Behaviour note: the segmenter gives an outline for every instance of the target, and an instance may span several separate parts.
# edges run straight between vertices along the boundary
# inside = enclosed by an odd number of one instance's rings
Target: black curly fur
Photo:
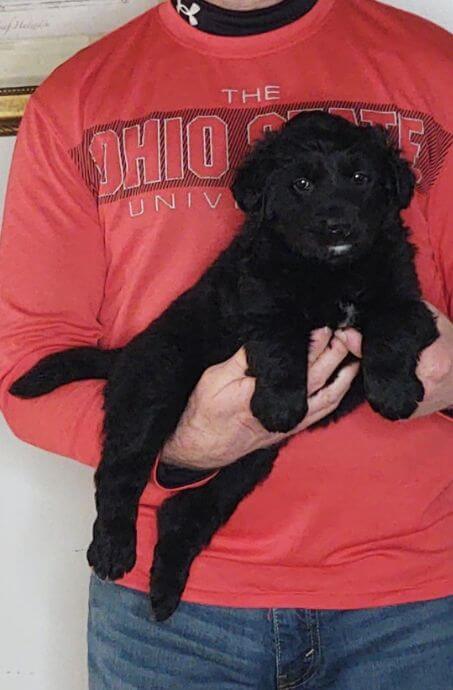
[[[279,133],[269,134],[254,147],[236,175],[232,193],[247,216],[240,233],[194,286],[174,301],[162,315],[121,350],[103,352],[94,348],[79,348],[47,357],[12,386],[13,394],[27,398],[47,392],[58,385],[83,378],[106,377],[103,457],[95,476],[97,517],[87,559],[101,578],[117,579],[133,567],[136,556],[136,520],[138,503],[158,451],[174,431],[191,393],[206,368],[225,360],[245,344],[250,374],[257,378],[251,409],[267,430],[287,432],[301,421],[307,410],[307,355],[312,329],[326,325],[334,329],[342,325],[347,315],[364,336],[361,372],[337,410],[319,424],[333,422],[367,399],[376,412],[391,420],[409,417],[425,393],[415,373],[419,353],[438,337],[435,321],[422,300],[413,262],[414,252],[399,214],[410,203],[415,182],[411,170],[379,128],[359,128],[341,118],[322,113],[304,113],[289,121]],[[239,502],[270,474],[279,446],[256,451],[220,471],[213,479],[201,487],[183,491],[165,501],[158,512],[158,537],[151,574],[151,602],[157,621],[172,615],[182,595],[192,561],[235,510]]]

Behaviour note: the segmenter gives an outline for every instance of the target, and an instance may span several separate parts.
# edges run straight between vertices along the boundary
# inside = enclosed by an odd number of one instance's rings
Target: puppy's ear
[[[408,162],[400,156],[396,150],[393,150],[391,156],[392,157],[391,164],[393,175],[395,194],[399,210],[402,210],[408,207],[413,196],[416,181],[414,172]]]
[[[373,142],[386,151],[388,155],[389,171],[388,189],[394,198],[398,209],[402,210],[408,207],[411,201],[415,187],[415,176],[409,163],[402,157],[401,153],[392,141],[388,132],[385,128],[379,125],[375,125],[367,128],[372,138]]]
[[[268,132],[263,139],[256,143],[236,171],[231,188],[234,197],[241,210],[248,214],[264,215],[265,210],[266,192],[268,179],[275,169],[276,162],[273,152],[276,133]]]

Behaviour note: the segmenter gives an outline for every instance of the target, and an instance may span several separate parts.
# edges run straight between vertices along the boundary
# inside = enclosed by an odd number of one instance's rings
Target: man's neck
[[[210,4],[215,5],[224,9],[238,11],[246,11],[262,9],[273,6],[279,3],[282,0],[207,0]]]
[[[183,19],[193,27],[204,32],[220,36],[244,36],[260,34],[275,30],[299,19],[316,5],[317,0],[171,0],[172,4]]]

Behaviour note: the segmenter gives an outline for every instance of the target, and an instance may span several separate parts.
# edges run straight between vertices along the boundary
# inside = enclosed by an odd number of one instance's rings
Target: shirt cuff
[[[453,407],[442,410],[437,413],[439,414],[443,417],[451,421],[453,421]]]
[[[159,453],[153,468],[152,478],[154,483],[161,489],[165,491],[174,492],[190,488],[195,488],[203,485],[209,481],[218,474],[219,470],[194,470],[187,468],[161,462],[161,457]]]

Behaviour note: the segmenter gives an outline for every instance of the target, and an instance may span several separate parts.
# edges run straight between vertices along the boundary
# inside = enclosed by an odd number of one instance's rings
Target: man
[[[357,366],[346,367],[328,387],[327,379],[350,350],[360,355],[360,335],[352,330],[332,335],[326,328],[315,332],[310,357],[310,412],[280,454],[270,478],[246,499],[204,552],[195,560],[181,606],[164,625],[151,621],[146,593],[155,535],[155,508],[169,495],[209,480],[215,470],[253,449],[276,441],[253,418],[248,407],[254,383],[246,374],[244,351],[204,373],[174,435],[165,448],[142,498],[138,521],[137,564],[118,585],[91,578],[89,640],[90,689],[94,690],[280,688],[443,690],[453,687],[453,534],[452,428],[446,409],[453,404],[453,257],[449,217],[453,161],[453,118],[448,90],[452,65],[452,37],[428,22],[369,0],[284,0],[280,5],[253,0],[223,0],[222,6],[177,1],[156,7],[78,54],[54,72],[30,100],[14,154],[0,252],[0,301],[1,407],[12,430],[25,441],[94,466],[99,462],[103,381],[76,382],[34,401],[21,401],[8,394],[9,385],[45,354],[78,345],[121,346],[153,319],[179,294],[192,284],[231,239],[241,218],[228,190],[232,172],[250,142],[302,109],[322,108],[361,124],[378,122],[389,129],[414,167],[419,185],[406,217],[418,249],[417,266],[424,293],[438,315],[440,338],[421,355],[418,372],[427,392],[412,421],[390,423],[363,406],[337,424],[310,434],[305,429],[336,407],[357,373]]]

